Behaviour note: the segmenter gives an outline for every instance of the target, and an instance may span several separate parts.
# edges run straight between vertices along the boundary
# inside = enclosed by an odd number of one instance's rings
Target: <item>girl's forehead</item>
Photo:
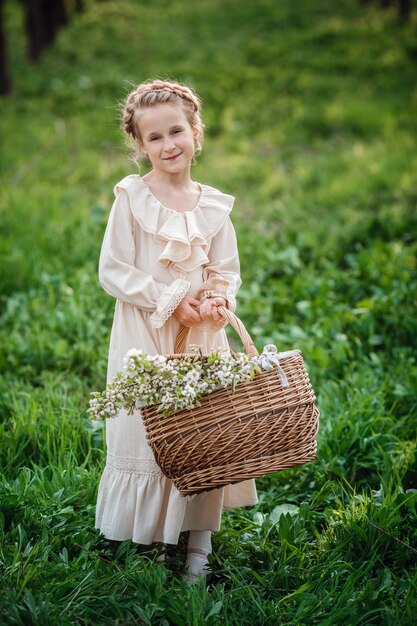
[[[149,107],[138,108],[136,114],[136,122],[139,126],[141,132],[144,133],[158,130],[162,130],[173,125],[188,123],[188,120],[183,107],[181,103],[159,103]]]

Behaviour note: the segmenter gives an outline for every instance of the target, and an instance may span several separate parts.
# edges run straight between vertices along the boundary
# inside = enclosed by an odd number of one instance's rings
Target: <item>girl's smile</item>
[[[167,157],[163,160],[169,160],[171,161],[175,159],[180,156],[181,156],[181,153],[178,154],[170,157]]]

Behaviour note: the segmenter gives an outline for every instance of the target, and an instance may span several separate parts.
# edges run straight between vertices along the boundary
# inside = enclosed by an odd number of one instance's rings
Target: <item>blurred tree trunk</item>
[[[0,94],[4,95],[10,92],[12,87],[12,83],[8,71],[7,67],[6,54],[6,45],[4,29],[3,14],[3,0],[0,0]]]
[[[386,9],[393,5],[397,6],[398,10],[399,17],[405,19],[409,18],[411,14],[412,6],[412,0],[395,0],[395,3],[391,0],[379,0],[380,6],[384,9]],[[360,4],[365,5],[370,4],[372,0],[360,0]]]
[[[50,45],[54,40],[59,29],[67,23],[68,19],[66,8],[64,0],[23,0],[25,11],[25,24],[28,41],[28,56],[30,60],[34,62],[38,61],[44,49]]]
[[[399,0],[399,11],[400,17],[405,18],[406,18],[410,17],[411,11],[411,0]]]
[[[37,62],[40,58],[42,53],[54,40],[59,29],[68,23],[69,18],[66,0],[20,0],[24,9],[25,23],[25,29],[27,37],[27,55],[30,61]],[[3,10],[4,0],[0,0],[0,94],[6,94],[10,92],[12,88],[12,82],[8,70],[6,58],[6,44],[3,17]],[[75,3],[71,5],[73,10],[79,12],[84,9],[84,0],[75,0]]]

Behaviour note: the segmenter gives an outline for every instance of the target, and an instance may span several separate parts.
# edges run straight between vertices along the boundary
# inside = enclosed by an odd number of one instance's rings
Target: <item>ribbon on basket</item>
[[[287,377],[280,364],[277,348],[274,344],[268,344],[264,346],[262,354],[257,357],[253,359],[263,370],[270,371],[274,370],[274,366],[277,368],[283,387],[287,388],[289,385]]]

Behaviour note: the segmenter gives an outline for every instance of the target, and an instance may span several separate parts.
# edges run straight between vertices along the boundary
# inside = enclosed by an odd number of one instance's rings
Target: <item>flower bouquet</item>
[[[200,397],[226,387],[234,391],[238,383],[251,380],[260,369],[258,361],[243,353],[237,353],[224,349],[213,350],[208,356],[203,356],[199,346],[190,346],[194,354],[180,354],[170,358],[162,355],[149,355],[142,351],[134,348],[128,351],[124,360],[124,370],[116,375],[103,392],[93,392],[89,408],[87,412],[91,420],[101,420],[117,416],[120,409],[125,409],[130,414],[145,406],[157,405],[160,412],[166,417],[180,409],[191,409],[200,404]]]

